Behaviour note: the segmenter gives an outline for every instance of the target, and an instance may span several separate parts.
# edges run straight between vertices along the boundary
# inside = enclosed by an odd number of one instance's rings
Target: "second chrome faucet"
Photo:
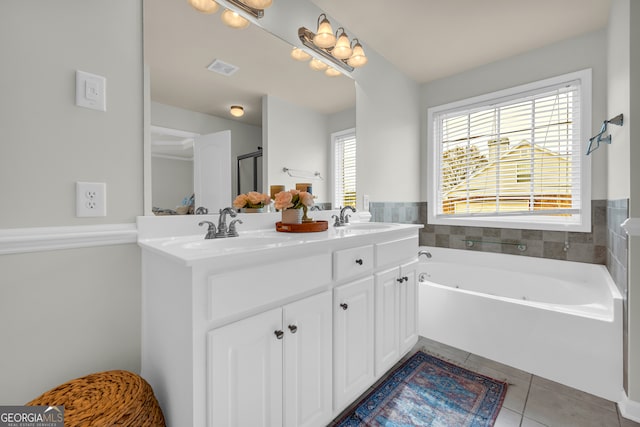
[[[205,236],[205,239],[223,238],[230,237],[237,237],[238,233],[236,229],[236,223],[242,224],[242,220],[238,219],[233,220],[227,228],[226,221],[226,214],[233,218],[237,216],[237,212],[231,207],[227,207],[219,210],[219,217],[217,230],[213,222],[209,221],[202,221],[197,225],[202,226],[206,224],[208,226],[208,230]]]

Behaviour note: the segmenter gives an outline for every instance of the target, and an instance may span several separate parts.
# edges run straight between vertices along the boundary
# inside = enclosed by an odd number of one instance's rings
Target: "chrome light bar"
[[[317,47],[313,42],[314,33],[304,27],[300,27],[298,31],[298,35],[303,45],[313,53],[317,58],[330,65],[338,67],[350,73],[354,71],[354,68],[342,60],[336,58],[327,50]]]

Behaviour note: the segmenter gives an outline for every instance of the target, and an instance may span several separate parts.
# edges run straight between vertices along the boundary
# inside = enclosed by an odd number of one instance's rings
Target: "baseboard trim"
[[[0,255],[70,249],[85,247],[92,247],[133,243],[137,242],[137,229],[136,224],[114,224],[79,226],[42,227],[7,229],[0,229]]]
[[[622,399],[618,404],[618,406],[621,415],[625,418],[636,422],[640,422],[640,402],[630,400],[625,393]]]

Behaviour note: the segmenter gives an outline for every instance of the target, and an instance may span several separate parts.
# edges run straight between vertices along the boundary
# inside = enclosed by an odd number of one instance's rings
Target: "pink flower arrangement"
[[[252,191],[245,194],[241,194],[237,196],[233,202],[233,206],[237,209],[244,208],[262,208],[270,203],[272,198],[267,194]]]
[[[292,190],[276,193],[274,207],[279,210],[292,209],[304,209],[305,213],[308,208],[314,205],[313,195],[308,192],[291,189]]]

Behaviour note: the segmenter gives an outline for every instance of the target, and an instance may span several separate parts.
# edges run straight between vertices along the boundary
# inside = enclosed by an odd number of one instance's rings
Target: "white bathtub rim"
[[[624,418],[640,423],[640,402],[637,402],[630,399],[629,398],[626,393],[622,392],[622,396],[621,401],[617,402],[620,413]]]
[[[454,288],[450,286],[424,280],[419,282],[420,285],[424,284],[440,288],[454,292],[459,292],[471,295],[520,305],[537,309],[558,312],[574,316],[578,316],[599,321],[612,322],[616,321],[615,315],[616,311],[616,307],[612,306],[608,308],[603,306],[599,311],[583,305],[566,305],[554,304],[546,302],[540,302],[533,300],[523,300],[478,292],[461,288]]]

